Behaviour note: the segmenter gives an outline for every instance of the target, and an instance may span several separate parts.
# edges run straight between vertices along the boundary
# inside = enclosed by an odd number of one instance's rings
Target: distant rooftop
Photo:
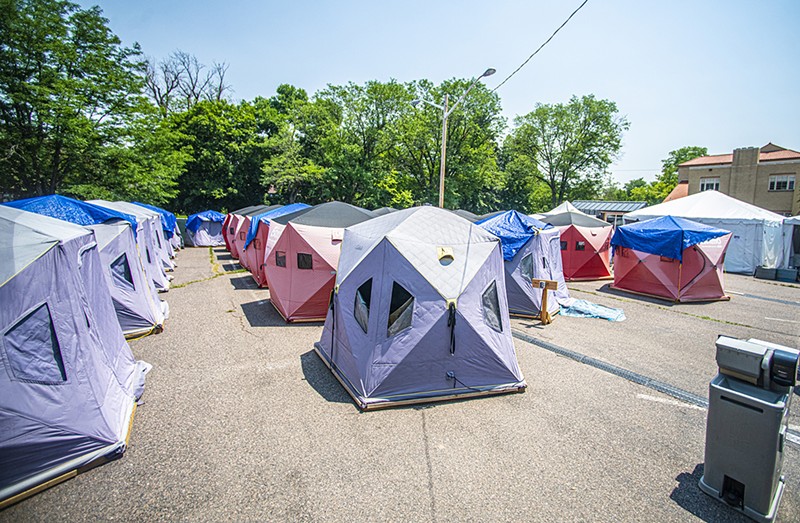
[[[590,200],[576,200],[571,202],[575,207],[586,214],[595,215],[602,212],[631,212],[647,206],[647,202],[643,201],[612,201]]]
[[[792,150],[770,143],[760,148],[759,158],[759,162],[763,162],[787,160],[800,160],[800,152]],[[728,154],[712,155],[699,157],[680,164],[679,167],[687,167],[711,165],[718,165],[731,164],[733,160],[733,153]]]
[[[680,181],[670,193],[663,201],[662,203],[688,196],[689,190],[688,180]]]

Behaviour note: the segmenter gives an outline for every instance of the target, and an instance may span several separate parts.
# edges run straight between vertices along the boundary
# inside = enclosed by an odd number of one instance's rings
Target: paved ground
[[[220,248],[213,266],[207,249],[182,250],[169,299],[172,313],[165,332],[132,343],[136,356],[154,364],[125,458],[88,472],[0,513],[0,521],[68,520],[327,521],[746,521],[732,510],[702,494],[696,486],[702,472],[706,411],[516,339],[518,357],[529,386],[526,393],[361,414],[311,349],[321,332],[320,325],[287,326],[267,302],[269,292],[255,288],[248,274],[239,273]],[[531,322],[514,321],[516,329],[704,395],[714,371],[713,341],[718,333],[797,345],[798,337],[800,290],[732,276],[727,287],[742,294],[727,303],[670,306],[615,294],[596,282],[572,285],[575,296],[626,309],[627,322],[560,318],[544,329]],[[784,468],[787,486],[778,521],[800,521],[800,447],[788,445]]]

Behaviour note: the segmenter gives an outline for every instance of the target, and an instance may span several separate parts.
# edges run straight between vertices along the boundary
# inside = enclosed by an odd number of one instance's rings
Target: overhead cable
[[[584,0],[582,4],[556,29],[554,33],[515,70],[491,91],[493,92],[497,91],[501,87],[522,68],[553,39],[558,32],[569,22],[576,13],[588,3],[588,0]]]

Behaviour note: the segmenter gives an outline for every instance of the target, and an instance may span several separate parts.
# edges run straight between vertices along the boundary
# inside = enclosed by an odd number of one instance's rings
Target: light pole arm
[[[450,108],[445,114],[445,118],[449,117],[450,115],[456,108],[466,97],[472,89],[479,81],[481,77],[475,79],[465,92],[462,95]],[[441,107],[438,108],[442,109]]]

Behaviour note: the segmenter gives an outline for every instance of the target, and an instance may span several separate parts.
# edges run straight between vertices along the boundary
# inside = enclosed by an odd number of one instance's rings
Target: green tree
[[[130,48],[121,46],[120,41],[108,28],[99,8],[81,9],[78,5],[62,0],[3,0],[0,10],[0,167],[0,192],[16,197],[40,195],[58,192],[85,192],[89,185],[112,192],[120,173],[112,173],[107,162],[111,159],[107,148],[125,146],[130,137],[125,127],[146,107],[142,94],[144,64],[138,46]]]
[[[630,128],[627,119],[619,114],[615,103],[607,100],[598,100],[592,94],[579,98],[573,96],[568,104],[537,104],[535,109],[530,113],[515,119],[515,128],[504,143],[508,157],[527,157],[530,167],[527,176],[547,184],[550,190],[550,205],[554,207],[565,200],[599,193],[602,187],[603,176],[621,149],[622,132]]]

